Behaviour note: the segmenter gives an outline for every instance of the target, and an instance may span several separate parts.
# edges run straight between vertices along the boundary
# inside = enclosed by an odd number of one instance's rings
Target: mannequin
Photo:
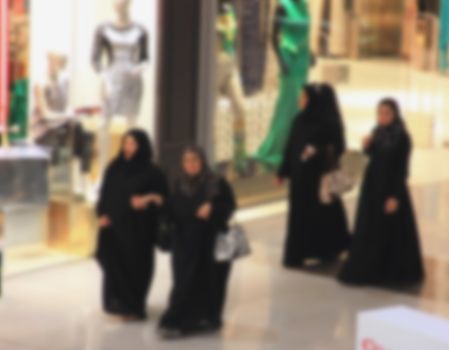
[[[310,24],[307,0],[280,0],[278,6],[274,25],[273,38],[273,43],[278,59],[281,70],[280,81],[280,90],[278,99],[269,132],[266,138],[255,156],[256,159],[269,168],[275,168],[280,164],[291,125],[298,112],[298,104],[297,102],[299,94],[308,77],[308,72],[310,64],[309,41],[309,28]]]
[[[217,85],[217,91],[222,95],[229,99],[234,115],[234,148],[233,155],[234,165],[236,172],[241,173],[245,171],[247,162],[245,131],[246,104],[238,67],[236,59],[236,49],[238,25],[235,10],[231,3],[226,0],[219,1],[219,11],[217,21],[217,31],[218,35],[217,42]]]
[[[55,114],[61,115],[65,113],[68,107],[69,83],[68,78],[66,73],[67,59],[64,55],[49,53],[47,57],[47,76],[46,81],[44,81],[42,85],[36,86],[35,91],[36,91],[37,107],[39,109],[39,113],[48,117]]]
[[[33,115],[33,121],[31,130],[33,139],[37,144],[48,147],[52,150],[52,164],[57,166],[60,162],[61,149],[69,148],[73,157],[71,162],[73,183],[75,192],[78,194],[84,195],[87,189],[88,179],[88,173],[91,167],[91,162],[93,154],[93,145],[94,135],[86,131],[83,127],[82,123],[75,119],[69,108],[69,81],[67,71],[67,56],[55,53],[49,53],[47,56],[47,75],[40,85],[36,85],[34,90],[36,105]]]
[[[135,126],[139,114],[143,88],[143,75],[148,58],[148,35],[146,29],[141,25],[133,22],[130,17],[131,0],[112,0],[116,16],[113,22],[100,25],[97,29],[95,39],[92,59],[94,69],[101,75],[103,82],[102,96],[103,100],[103,122],[101,128],[100,165],[103,171],[109,159],[109,129],[112,118],[116,116],[126,117],[129,129]],[[107,59],[107,64],[103,67],[103,54]]]

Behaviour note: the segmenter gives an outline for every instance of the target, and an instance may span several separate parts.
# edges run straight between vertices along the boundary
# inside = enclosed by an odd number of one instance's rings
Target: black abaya
[[[231,263],[217,263],[214,258],[214,248],[217,234],[227,228],[227,224],[236,207],[233,191],[227,182],[221,178],[218,182],[218,191],[211,200],[213,210],[210,219],[206,221],[197,218],[196,213],[199,207],[208,201],[207,186],[203,186],[190,195],[182,192],[179,188],[175,189],[171,201],[172,215],[177,228],[173,243],[172,267],[173,271],[173,286],[168,309],[162,318],[160,326],[164,328],[175,329],[185,332],[195,331],[203,324],[218,327],[222,324],[222,316],[226,293],[227,282],[231,267]]]
[[[302,265],[306,258],[332,259],[348,248],[349,240],[349,235],[345,213],[341,199],[337,198],[329,205],[323,204],[320,200],[319,195],[322,177],[327,172],[332,169],[330,158],[336,164],[345,148],[343,130],[340,121],[325,117],[329,112],[329,106],[323,106],[324,101],[319,96],[322,92],[315,91],[311,86],[308,91],[309,99],[309,106],[295,120],[278,174],[282,178],[288,178],[290,182],[289,203],[288,232],[285,245],[283,262],[286,267],[297,267]],[[317,151],[316,155],[304,162],[300,159],[303,152],[308,145],[313,146]]]
[[[167,190],[165,178],[161,171],[155,166],[149,163],[145,166],[130,170],[124,162],[116,161],[110,165],[106,173],[97,210],[98,217],[107,216],[112,223],[110,227],[100,230],[96,257],[100,264],[104,275],[103,286],[103,305],[106,312],[113,314],[134,316],[143,318],[146,316],[145,307],[146,298],[152,281],[154,265],[154,251],[159,214],[161,209],[152,204],[147,209],[139,211],[133,209],[130,202],[133,195],[158,194],[166,198]]]
[[[383,145],[375,140],[366,152],[370,157],[370,162],[366,172],[360,199],[356,223],[355,234],[348,259],[339,277],[342,282],[352,284],[410,284],[419,283],[424,277],[418,234],[414,214],[407,184],[408,166],[411,149],[411,143],[410,138],[406,131],[399,128],[399,130],[385,131],[391,135],[391,140]],[[399,202],[399,208],[397,212],[389,215],[384,210],[387,199],[392,197],[396,198]]]

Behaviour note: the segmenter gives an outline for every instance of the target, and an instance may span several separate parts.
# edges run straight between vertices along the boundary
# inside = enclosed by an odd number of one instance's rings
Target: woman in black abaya
[[[323,175],[337,167],[341,156],[345,150],[344,130],[336,96],[331,86],[317,84],[305,86],[300,99],[300,107],[302,111],[295,120],[278,174],[278,181],[288,178],[290,182],[288,233],[284,253],[284,267],[293,268],[302,266],[306,258],[316,258],[324,260],[333,260],[349,246],[349,236],[344,208],[340,198],[336,198],[329,204],[322,203],[319,197],[321,182]]]
[[[348,259],[339,277],[342,282],[350,284],[370,284],[374,285],[393,284],[413,284],[421,282],[424,276],[418,234],[413,210],[407,185],[409,161],[412,147],[410,137],[402,120],[399,107],[396,101],[392,99],[384,99],[378,106],[378,124],[371,137],[367,138],[364,143],[365,151],[370,159],[361,193],[358,211],[354,238]]]
[[[167,194],[167,189],[165,177],[156,165],[152,164],[152,151],[150,142],[146,133],[139,130],[131,130],[124,136],[121,150],[118,156],[111,163],[106,171],[97,208],[100,229],[96,256],[103,272],[103,307],[107,313],[121,317],[126,320],[142,319],[146,318],[146,299],[152,280],[154,265],[154,249],[159,216]]]
[[[182,171],[175,184],[170,201],[170,209],[176,228],[176,232],[173,238],[173,249],[172,264],[174,283],[170,299],[169,307],[163,316],[160,323],[160,335],[167,338],[178,337],[194,332],[205,330],[219,330],[222,326],[222,316],[225,299],[227,282],[231,267],[230,263],[217,263],[214,258],[214,250],[217,234],[226,230],[230,219],[236,207],[233,191],[227,181],[217,176],[210,170],[203,151],[196,147],[189,147],[182,153]]]

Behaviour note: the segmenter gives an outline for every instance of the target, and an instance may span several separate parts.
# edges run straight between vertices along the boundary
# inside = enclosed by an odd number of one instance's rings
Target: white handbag
[[[340,197],[344,194],[351,191],[355,188],[362,177],[367,163],[367,158],[361,152],[355,151],[348,151],[342,156],[340,168],[330,172],[322,176],[319,192],[320,201],[324,204],[331,204],[334,199]]]
[[[344,194],[351,191],[355,187],[356,183],[356,179],[348,174],[346,174],[343,170],[339,169],[324,175],[321,180],[320,191],[320,199],[323,204],[331,204],[335,197],[340,197]]]
[[[216,262],[230,262],[248,256],[251,252],[250,244],[245,231],[241,225],[237,224],[232,224],[227,232],[223,232],[218,234],[215,245],[215,250],[214,254]]]

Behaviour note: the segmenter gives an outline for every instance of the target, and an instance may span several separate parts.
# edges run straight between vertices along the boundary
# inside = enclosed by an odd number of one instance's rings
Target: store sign
[[[449,349],[449,321],[444,320],[406,307],[395,307],[386,309],[364,312],[361,313],[358,318],[356,350],[445,350]]]

